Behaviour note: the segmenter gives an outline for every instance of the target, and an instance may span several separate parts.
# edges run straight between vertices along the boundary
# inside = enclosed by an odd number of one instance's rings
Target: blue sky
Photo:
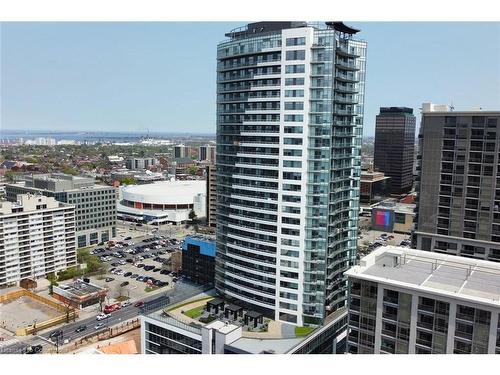
[[[188,132],[215,133],[216,44],[224,38],[224,33],[245,23],[212,22],[114,23],[46,23],[2,23],[0,31],[1,72],[1,99],[0,129],[142,131]],[[500,23],[454,23],[348,22],[362,31],[357,35],[368,42],[367,78],[365,106],[365,135],[373,135],[375,118],[380,106],[409,106],[417,111],[422,102],[453,103],[456,109],[500,109]]]

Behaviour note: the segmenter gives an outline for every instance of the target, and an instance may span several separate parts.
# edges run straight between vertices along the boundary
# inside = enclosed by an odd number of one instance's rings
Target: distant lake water
[[[0,140],[15,140],[20,138],[27,139],[32,139],[40,137],[47,138],[53,138],[57,141],[62,140],[73,140],[81,142],[87,141],[92,142],[111,142],[131,142],[138,141],[148,136],[151,138],[163,139],[176,138],[194,138],[210,138],[215,137],[215,134],[176,133],[158,132],[151,132],[147,134],[143,132],[103,132],[81,131],[64,132],[54,131],[48,131],[12,130],[8,130],[0,129]]]

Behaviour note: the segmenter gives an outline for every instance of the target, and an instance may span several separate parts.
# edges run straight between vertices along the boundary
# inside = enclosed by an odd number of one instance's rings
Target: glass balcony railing
[[[335,74],[335,79],[342,82],[356,83],[359,82],[359,79],[357,75],[355,74],[344,74],[340,72],[337,72],[336,76]]]
[[[335,64],[338,68],[351,71],[355,71],[359,70],[359,69],[356,64],[356,63],[342,60],[338,59]]]
[[[349,116],[353,116],[357,114],[353,108],[347,108],[343,109],[343,108],[334,107],[333,109],[333,113],[337,115]]]
[[[339,44],[336,48],[336,52],[337,54],[343,56],[356,58],[361,56],[355,52],[352,48],[352,46],[350,50],[349,47],[347,45]]]
[[[334,102],[339,103],[350,104],[354,104],[358,103],[358,98],[353,96],[349,96],[345,97],[337,95],[335,95],[334,98]]]
[[[354,85],[346,85],[336,84],[334,87],[335,91],[343,93],[357,93],[358,91],[357,87]]]

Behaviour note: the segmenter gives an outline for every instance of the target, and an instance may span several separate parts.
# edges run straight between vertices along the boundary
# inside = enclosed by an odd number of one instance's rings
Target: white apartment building
[[[350,286],[348,352],[355,354],[385,353],[406,354],[475,354],[500,353],[500,263],[392,246],[386,246],[379,248],[361,260],[359,265],[346,272]]]
[[[40,195],[25,194],[17,196],[17,202],[0,202],[0,287],[12,285],[26,278],[33,278],[44,277],[47,273],[60,271],[76,264],[75,221],[75,206],[68,205],[57,201],[52,197],[47,197]]]
[[[216,149],[215,145],[209,144],[205,145],[203,145],[199,147],[199,151],[198,160],[201,161],[207,161],[213,163],[215,163],[216,153]]]

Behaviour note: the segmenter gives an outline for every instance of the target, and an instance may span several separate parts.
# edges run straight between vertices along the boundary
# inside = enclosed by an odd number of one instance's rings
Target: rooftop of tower
[[[496,307],[500,307],[500,264],[495,262],[474,259],[458,256],[418,250],[395,246],[382,246],[360,260],[360,264],[345,272],[346,276],[412,289],[462,300]]]
[[[263,34],[270,33],[285,29],[306,27],[310,26],[318,28],[319,24],[308,23],[304,21],[264,21],[251,23],[244,26],[236,28],[225,34],[228,38],[235,39],[252,36],[258,34]],[[326,27],[343,33],[353,35],[360,31],[360,30],[349,27],[342,22],[330,21],[325,22]]]

